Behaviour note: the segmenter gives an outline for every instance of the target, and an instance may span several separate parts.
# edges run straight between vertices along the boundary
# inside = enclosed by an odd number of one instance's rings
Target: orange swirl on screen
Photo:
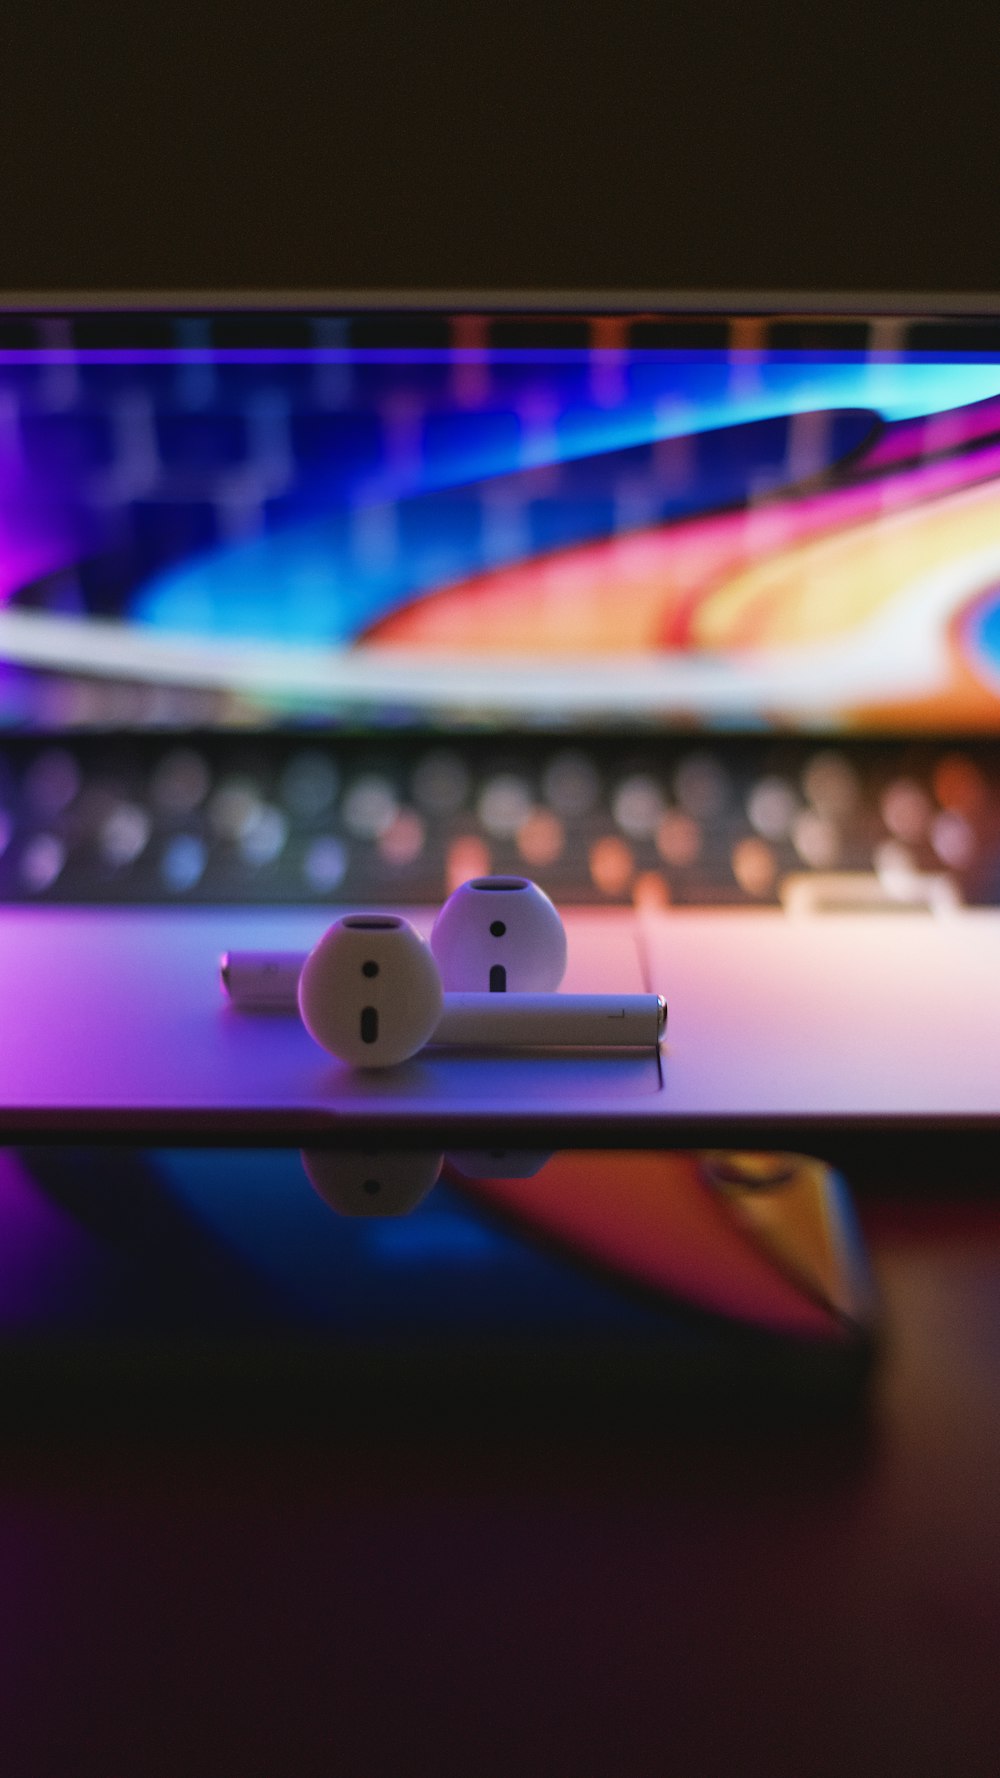
[[[631,655],[711,646],[698,631],[705,606],[745,571],[782,566],[799,546],[828,539],[833,544],[863,527],[876,538],[883,524],[957,489],[996,484],[1000,474],[1000,447],[995,446],[809,494],[764,500],[748,508],[661,525],[593,544],[572,547],[447,585],[398,609],[370,627],[363,638],[368,644],[444,653],[534,656]],[[864,477],[864,460],[854,470]],[[745,646],[737,639],[725,646]]]
[[[977,670],[966,636],[968,616],[980,599],[974,597],[970,606],[955,613],[948,624],[942,643],[947,662],[945,680],[940,690],[920,696],[859,704],[850,712],[852,723],[868,732],[882,730],[888,733],[930,731],[959,734],[997,728],[998,719],[998,698],[996,689],[985,682]]]
[[[974,559],[992,549],[1000,550],[1000,482],[992,481],[904,511],[883,513],[877,519],[782,552],[777,558],[759,561],[722,581],[700,604],[691,622],[691,640],[697,648],[711,650],[793,646],[842,636],[856,629],[905,596],[935,571],[968,562],[969,594],[983,590],[974,583]]]
[[[806,1338],[829,1339],[837,1336],[838,1322],[833,1312],[797,1285],[782,1267],[781,1244],[740,1214],[738,1199],[732,1202],[708,1184],[695,1152],[585,1152],[557,1153],[530,1179],[478,1178],[472,1181],[446,1166],[446,1177],[477,1200],[515,1218],[528,1231],[558,1245],[580,1262],[698,1309],[770,1330]],[[803,1245],[813,1261],[828,1229],[818,1173],[805,1175],[796,1214],[811,1225],[811,1241]],[[823,1277],[822,1262],[813,1268]]]

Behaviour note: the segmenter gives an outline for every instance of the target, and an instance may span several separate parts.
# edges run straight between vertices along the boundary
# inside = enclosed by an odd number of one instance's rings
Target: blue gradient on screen
[[[974,658],[1000,679],[1000,587],[989,596],[980,610],[972,626],[972,650]]]
[[[765,444],[768,426],[813,411],[890,423],[953,409],[1000,393],[1000,362],[893,359],[850,355],[691,353],[612,354],[620,380],[615,400],[600,401],[595,392],[593,355],[516,353],[483,361],[490,387],[482,405],[458,406],[438,390],[442,365],[455,365],[461,354],[441,355],[432,365],[406,353],[344,360],[354,410],[379,407],[391,376],[402,377],[441,403],[427,422],[421,450],[396,461],[364,454],[347,426],[339,447],[335,435],[289,497],[277,503],[264,534],[195,555],[152,575],[134,597],[133,617],[154,629],[211,637],[333,644],[348,642],[381,616],[436,588],[558,548],[600,541],[623,528],[613,492],[631,460],[659,440],[733,438],[743,427],[756,446],[741,460],[702,464],[691,490],[668,490],[644,522],[658,522],[742,501],[760,468],[773,469],[775,452]],[[484,525],[484,508],[505,500],[527,511],[520,529]],[[532,505],[532,471],[558,465],[560,486]],[[358,533],[366,525],[386,543],[383,553],[359,550]]]
[[[647,445],[569,458],[561,465],[559,486],[536,495],[532,470],[493,476],[488,486],[440,488],[395,501],[388,516],[392,546],[381,561],[362,558],[358,546],[358,511],[343,507],[159,577],[139,598],[138,616],[173,630],[289,641],[347,642],[414,595],[535,555],[606,538],[616,530],[615,482],[649,471]],[[647,517],[659,523],[744,501],[764,473],[776,483],[787,471],[787,424],[784,416],[698,434],[696,473],[686,486],[660,485]],[[830,417],[831,461],[855,449],[873,430],[872,416],[850,410]],[[484,510],[484,499],[502,500],[521,515],[512,536],[489,529]]]

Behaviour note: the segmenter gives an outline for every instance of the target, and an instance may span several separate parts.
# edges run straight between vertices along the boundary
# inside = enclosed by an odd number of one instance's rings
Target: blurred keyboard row
[[[891,884],[915,872],[949,875],[969,903],[1000,903],[1000,743],[857,742],[837,747],[760,738],[694,743],[667,739],[562,741],[540,736],[513,741],[472,736],[454,744],[414,736],[310,738],[290,734],[169,736],[120,733],[44,741],[10,736],[0,746],[0,899],[18,902],[432,902],[468,876],[494,871],[530,874],[558,898],[598,903],[765,904],[778,902],[783,881],[796,872],[865,871]]]
[[[449,310],[417,307],[369,309],[177,309],[10,311],[0,318],[0,349],[98,352],[103,350],[166,351],[177,349],[230,352],[250,349],[293,352],[343,346],[354,350],[594,350],[678,347],[707,349],[996,350],[1000,344],[1000,322],[989,316],[826,315],[660,311],[609,307],[600,312],[570,312],[556,307],[504,311],[465,304]]]

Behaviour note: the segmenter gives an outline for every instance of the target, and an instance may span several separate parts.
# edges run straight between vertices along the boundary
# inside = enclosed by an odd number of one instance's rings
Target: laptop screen
[[[29,733],[96,728],[338,728],[352,732],[711,731],[888,735],[993,733],[1000,725],[1000,332],[956,322],[629,315],[329,314],[12,315],[0,324],[0,726]]]
[[[558,900],[649,905],[777,904],[808,874],[851,873],[898,888],[944,876],[967,902],[1000,902],[1000,326],[986,314],[809,314],[700,305],[488,309],[485,301],[405,307],[80,307],[0,313],[0,901],[432,904],[461,880],[492,871],[532,875]]]

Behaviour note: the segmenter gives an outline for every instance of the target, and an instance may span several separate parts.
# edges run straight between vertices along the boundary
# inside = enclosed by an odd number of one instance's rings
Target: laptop
[[[0,1125],[13,1136],[86,1132],[251,1137],[368,1126],[465,1130],[602,1129],[639,1141],[814,1147],[848,1137],[949,1141],[1000,1126],[1000,315],[982,302],[735,296],[400,296],[24,299],[0,314],[0,899]],[[490,871],[534,877],[563,909],[570,940],[566,989],[662,992],[670,1013],[660,1054],[509,1056],[432,1052],[384,1074],[354,1072],[318,1050],[295,1018],[238,1015],[219,991],[218,958],[228,948],[308,949],[339,911],[387,906],[428,927],[439,900],[461,881]]]

